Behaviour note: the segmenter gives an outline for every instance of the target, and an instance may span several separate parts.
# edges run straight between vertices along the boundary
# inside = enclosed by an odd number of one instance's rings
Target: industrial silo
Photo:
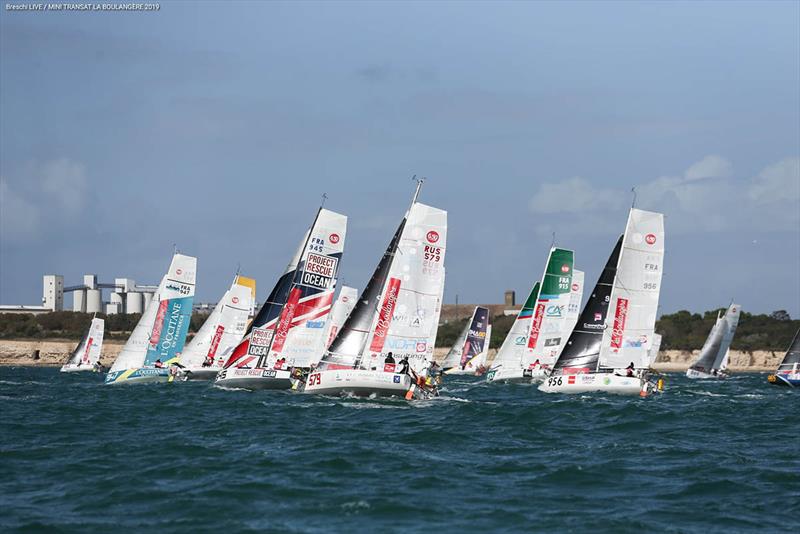
[[[86,298],[87,294],[85,289],[80,289],[73,291],[73,311],[86,313]]]
[[[86,313],[103,313],[102,302],[102,294],[100,289],[87,289],[86,292]]]
[[[139,292],[128,292],[126,295],[126,307],[125,312],[130,314],[135,313],[139,313],[139,314],[143,312],[143,294]]]
[[[143,310],[146,310],[150,303],[152,299],[153,295],[154,294],[149,292],[145,292],[142,294],[143,298]]]

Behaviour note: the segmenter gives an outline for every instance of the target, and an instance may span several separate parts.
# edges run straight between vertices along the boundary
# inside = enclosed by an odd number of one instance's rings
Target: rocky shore
[[[61,339],[47,339],[43,340],[0,340],[0,366],[61,366],[76,345],[78,341]],[[783,356],[783,352],[767,351],[739,352],[732,350],[730,358],[730,369],[734,372],[760,372],[774,370]],[[674,372],[683,372],[700,351],[689,351],[667,350],[660,353],[655,366],[659,371]],[[107,367],[111,365],[124,344],[122,340],[105,340],[100,363]],[[436,349],[436,358],[440,360],[446,355],[448,349]],[[489,356],[490,363],[494,358],[497,350],[491,349]],[[38,359],[33,358],[38,350]]]

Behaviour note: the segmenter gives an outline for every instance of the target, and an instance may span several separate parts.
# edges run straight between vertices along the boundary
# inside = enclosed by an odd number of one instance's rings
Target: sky
[[[800,2],[544,2],[162,3],[159,12],[12,12],[0,7],[0,304],[39,304],[43,273],[64,274],[66,286],[81,283],[83,273],[97,273],[103,282],[120,276],[155,285],[166,270],[174,247],[198,257],[197,301],[215,302],[229,285],[236,270],[257,279],[260,301],[272,289],[327,192],[327,207],[350,217],[340,277],[349,285],[363,288],[411,200],[414,175],[427,177],[420,201],[448,210],[446,303],[500,303],[505,289],[515,289],[520,300],[541,275],[551,242],[575,250],[576,264],[593,284],[624,226],[635,186],[637,207],[666,213],[666,247],[661,313],[724,307],[733,299],[754,314],[783,309],[800,318]]]

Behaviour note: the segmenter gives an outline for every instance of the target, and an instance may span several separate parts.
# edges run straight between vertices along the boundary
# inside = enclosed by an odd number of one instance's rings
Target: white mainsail
[[[660,293],[664,253],[664,233],[663,214],[633,208],[630,212],[609,300],[609,306],[599,356],[599,368],[625,368],[632,362],[636,368],[646,368],[649,364],[647,349],[648,341],[653,336]]]
[[[251,287],[239,284],[238,274],[229,290],[225,293],[207,319],[181,355],[180,360],[181,365],[191,368],[200,367],[208,360],[216,367],[220,367],[243,337],[252,304],[252,292]]]

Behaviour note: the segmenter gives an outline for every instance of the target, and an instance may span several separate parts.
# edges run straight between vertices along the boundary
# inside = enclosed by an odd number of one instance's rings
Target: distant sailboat
[[[730,345],[732,341],[739,321],[741,306],[737,304],[731,304],[724,315],[719,315],[699,355],[686,372],[687,377],[693,379],[727,378],[728,374],[722,371],[726,368]]]
[[[422,373],[429,367],[437,330],[444,284],[444,265],[447,231],[447,212],[417,202],[421,185],[419,181],[412,203],[354,308],[320,362],[319,368],[310,374],[304,383],[296,383],[301,392],[328,395],[346,393],[364,396],[403,396],[407,398],[427,397],[433,393],[431,389],[418,386],[411,372]],[[395,372],[407,363],[410,368],[409,373]],[[394,363],[388,358],[391,351]]]
[[[288,389],[292,387],[291,379],[293,372],[304,372],[318,361],[324,342],[325,327],[330,313],[346,236],[347,216],[323,208],[319,208],[312,224],[305,234],[289,264],[254,320],[246,336],[236,348],[217,377],[216,386],[249,389]]]
[[[483,374],[489,348],[491,331],[491,327],[488,307],[477,306],[462,330],[459,336],[441,364],[444,373],[450,375],[476,375]]]
[[[237,275],[229,290],[222,297],[197,333],[180,356],[179,375],[184,380],[213,380],[221,369],[233,350],[241,341],[246,329],[249,315],[254,297],[253,292],[255,280]]]
[[[112,384],[154,382],[167,382],[170,378],[169,365],[176,362],[183,348],[191,317],[195,286],[197,258],[176,253],[173,257],[167,274],[163,277],[155,294],[115,361],[106,377],[105,384]]]
[[[796,333],[782,361],[774,374],[768,376],[768,381],[773,384],[794,387],[800,387],[800,328]]]
[[[565,347],[555,364],[553,372],[538,389],[550,393],[581,393],[598,391],[629,395],[647,395],[655,388],[643,376],[631,376],[649,366],[648,342],[653,336],[661,284],[664,250],[663,214],[635,209],[631,209],[624,234],[619,239]],[[631,364],[633,369],[622,371]]]
[[[95,317],[92,320],[88,331],[76,348],[71,354],[67,362],[61,367],[60,372],[69,372],[92,371],[96,370],[101,354],[104,334],[104,319]]]
[[[487,382],[528,382],[541,379],[545,373],[556,361],[577,319],[583,288],[583,273],[574,269],[574,251],[554,247],[550,250],[541,281],[537,282],[518,315],[499,351],[487,376]]]

